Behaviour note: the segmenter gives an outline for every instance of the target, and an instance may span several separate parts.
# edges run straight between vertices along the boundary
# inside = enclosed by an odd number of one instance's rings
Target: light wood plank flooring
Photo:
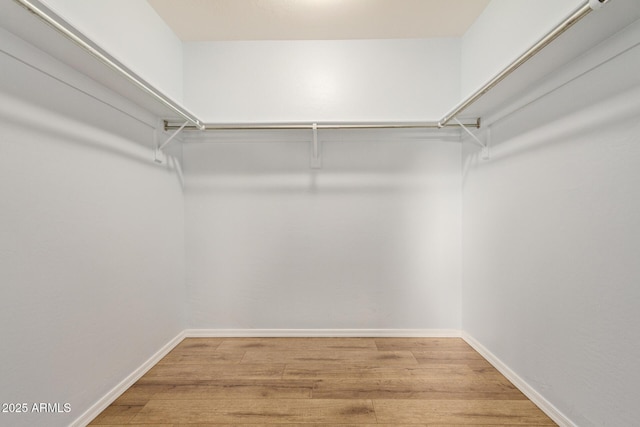
[[[307,425],[470,426],[547,426],[555,424],[492,366],[460,338],[188,338],[182,342],[91,423],[102,426],[143,425],[165,426],[281,425],[303,424]]]

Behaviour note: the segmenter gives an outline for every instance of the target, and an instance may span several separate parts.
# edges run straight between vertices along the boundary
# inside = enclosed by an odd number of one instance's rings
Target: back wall
[[[271,140],[243,140],[216,142],[192,141],[184,145],[188,308],[191,328],[308,329],[460,329],[460,252],[461,202],[460,145],[456,136],[385,132],[321,131],[323,169],[309,169],[310,146],[307,135],[294,133],[273,135]]]

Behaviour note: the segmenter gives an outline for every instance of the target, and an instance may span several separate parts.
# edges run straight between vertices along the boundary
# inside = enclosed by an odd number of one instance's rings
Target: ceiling
[[[315,40],[459,37],[467,30],[488,4],[490,0],[179,0],[147,0],[182,41],[277,40]]]

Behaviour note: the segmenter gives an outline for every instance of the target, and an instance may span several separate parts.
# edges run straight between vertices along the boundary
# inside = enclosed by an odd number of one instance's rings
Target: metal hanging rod
[[[184,130],[280,130],[293,129],[313,129],[313,124],[260,123],[226,124],[205,124],[191,113],[151,85],[90,40],[68,23],[43,5],[37,0],[14,0],[41,19],[60,33],[139,88],[164,105],[191,124],[184,127]],[[402,122],[360,123],[356,124],[342,123],[317,123],[317,129],[421,129],[452,127],[459,127],[459,124],[450,124],[451,121],[545,47],[592,11],[600,8],[610,0],[588,0],[580,7],[510,64],[479,89],[451,110],[438,122]],[[180,125],[165,123],[165,130],[178,130]],[[479,119],[474,123],[464,123],[465,127],[480,127]]]
[[[320,123],[315,123],[315,129],[439,129],[443,127],[460,127],[460,124],[452,123],[441,126],[436,122],[376,122],[354,123]],[[314,130],[314,123],[246,123],[224,124],[207,124],[204,124],[204,130],[211,131],[238,130]],[[165,122],[164,129],[167,131],[176,130],[182,127],[181,124]],[[480,119],[475,120],[477,121],[464,123],[465,127],[480,128]],[[184,126],[182,130],[199,130],[194,126]]]
[[[439,127],[447,126],[450,121],[461,113],[474,103],[522,65],[538,53],[558,37],[591,12],[600,8],[610,0],[589,0],[572,13],[563,21],[545,35],[525,52],[492,78],[492,79],[471,95],[460,103],[446,114],[438,123]]]
[[[190,123],[196,128],[202,130],[203,126],[200,120],[184,108],[169,98],[90,40],[63,19],[36,0],[14,0],[56,30],[61,34],[76,44],[103,63],[115,71],[127,80],[184,119]]]
[[[316,129],[371,129],[432,128],[455,127],[480,127],[480,119],[474,124],[461,123],[457,124],[450,123],[453,119],[464,111],[511,74],[518,68],[538,53],[571,27],[591,12],[600,8],[610,0],[588,0],[559,24],[545,35],[526,51],[475,92],[461,102],[447,113],[437,123],[374,123],[352,124],[318,124]],[[206,130],[271,130],[294,129],[313,129],[313,124],[273,124],[204,124]],[[179,125],[165,124],[165,130],[171,130],[178,129]],[[195,127],[185,127],[184,130],[193,130]]]

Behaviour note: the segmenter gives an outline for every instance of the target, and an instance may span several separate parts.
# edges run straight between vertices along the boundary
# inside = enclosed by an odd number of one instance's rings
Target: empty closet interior
[[[276,34],[267,39],[205,39],[187,24],[197,18],[198,1],[182,1],[180,16],[163,0],[0,0],[0,338],[0,402],[68,402],[73,410],[56,414],[0,414],[0,425],[83,425],[186,336],[460,336],[537,399],[543,410],[561,426],[634,425],[638,420],[640,273],[640,7],[638,0],[459,0],[447,20],[461,20],[456,33],[432,32],[406,36],[351,37],[336,27],[304,40]],[[288,1],[279,13],[266,2],[252,2],[273,21],[295,11],[300,2]],[[321,13],[330,2],[310,1],[311,9]]]

